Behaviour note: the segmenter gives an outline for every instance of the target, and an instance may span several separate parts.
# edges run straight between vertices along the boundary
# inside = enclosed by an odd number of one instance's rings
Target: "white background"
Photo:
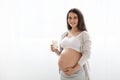
[[[60,37],[60,36],[63,32],[67,30],[66,23],[66,15],[69,9],[74,8],[74,7],[79,8],[82,12],[84,16],[87,28],[91,36],[92,44],[92,51],[90,60],[91,76],[92,80],[120,80],[120,46],[120,36],[119,38],[120,30],[120,22],[120,0],[0,0],[0,80],[59,80],[59,76],[57,62],[58,58],[55,54],[50,51],[50,45],[52,40],[54,39],[59,41]]]

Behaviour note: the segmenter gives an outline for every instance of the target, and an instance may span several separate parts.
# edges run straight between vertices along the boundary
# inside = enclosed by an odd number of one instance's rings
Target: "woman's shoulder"
[[[62,32],[61,38],[63,38],[68,35],[68,31],[67,31],[63,33]]]
[[[68,34],[68,31],[67,31],[62,34],[63,36]]]
[[[88,31],[82,31],[81,34],[88,34]]]
[[[90,37],[90,35],[88,31],[82,31],[81,33],[81,37],[84,39],[89,39]]]
[[[83,36],[89,36],[89,32],[87,31],[82,31],[81,34]]]

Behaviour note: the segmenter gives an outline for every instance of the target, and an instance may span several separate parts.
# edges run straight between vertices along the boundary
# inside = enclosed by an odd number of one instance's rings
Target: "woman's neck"
[[[79,32],[80,32],[80,30],[76,28],[72,29],[69,31],[74,34],[74,33]]]

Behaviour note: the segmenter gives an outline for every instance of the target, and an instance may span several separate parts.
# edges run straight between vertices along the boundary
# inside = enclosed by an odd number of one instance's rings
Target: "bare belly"
[[[74,67],[77,63],[81,57],[81,53],[69,48],[67,48],[63,50],[60,55],[58,63],[60,69],[64,70],[65,68],[70,67]]]

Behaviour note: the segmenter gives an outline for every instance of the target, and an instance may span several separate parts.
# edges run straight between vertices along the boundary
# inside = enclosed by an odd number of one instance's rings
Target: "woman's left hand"
[[[64,71],[65,74],[69,76],[70,76],[75,73],[75,72],[79,70],[80,66],[78,63],[75,67],[70,67],[66,68],[66,71]]]
[[[65,74],[69,76],[70,76],[75,73],[75,72],[74,68],[70,67],[65,70],[67,71],[64,71]]]

